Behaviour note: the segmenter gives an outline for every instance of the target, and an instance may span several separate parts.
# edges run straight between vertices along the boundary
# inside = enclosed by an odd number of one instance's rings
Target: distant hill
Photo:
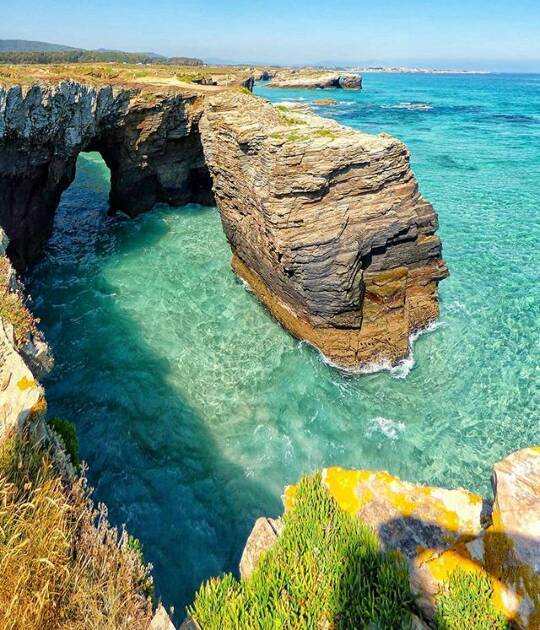
[[[146,53],[129,53],[117,50],[102,49],[94,50],[89,50],[44,42],[23,40],[0,40],[0,64],[28,64],[101,63],[105,62],[128,63],[161,64],[196,66],[204,65],[201,59],[185,57],[168,58],[152,52]]]
[[[140,54],[146,56],[146,57],[150,57],[158,59],[166,59],[166,57],[157,53],[153,52],[140,52],[142,53],[137,53],[135,54]],[[120,53],[124,52],[117,49],[99,48],[94,50],[96,52],[119,53]]]
[[[15,39],[0,39],[0,52],[41,52],[64,51],[72,51],[77,49],[69,46],[38,41]]]

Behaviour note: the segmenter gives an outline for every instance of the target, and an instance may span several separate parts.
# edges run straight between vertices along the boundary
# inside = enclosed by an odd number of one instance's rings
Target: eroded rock
[[[404,145],[388,135],[370,136],[301,110],[280,111],[267,103],[240,94],[210,97],[199,125],[207,163],[213,180],[214,195],[221,214],[223,226],[233,252],[233,270],[246,281],[279,322],[294,335],[313,344],[335,365],[353,370],[372,364],[395,364],[409,354],[409,336],[438,317],[437,283],[447,275],[437,235],[437,217],[431,205],[419,194],[417,183],[410,169],[408,151]]]
[[[197,128],[202,102],[196,90],[182,92],[164,87],[144,90],[134,87],[93,86],[67,80],[54,84],[36,84],[30,87],[0,87],[0,223],[10,239],[8,251],[14,265],[20,271],[35,260],[51,233],[55,211],[62,193],[74,179],[77,155],[82,151],[100,151],[111,172],[111,206],[124,211],[132,216],[149,209],[158,201],[179,205],[191,202],[212,203],[211,187]]]
[[[362,89],[362,79],[359,75],[350,73],[328,72],[298,72],[288,70],[277,72],[267,87],[280,88],[326,89],[331,88]]]
[[[249,284],[275,317],[293,334],[317,347],[332,364],[349,369],[395,364],[408,355],[410,335],[425,327],[438,316],[437,285],[447,274],[436,235],[437,217],[431,205],[420,196],[405,145],[386,135],[372,136],[354,131],[305,110],[279,110],[262,100],[235,89],[153,87],[149,92],[134,86],[92,86],[68,80],[57,83],[0,89],[0,221],[10,238],[8,253],[19,270],[35,259],[51,232],[55,210],[61,194],[74,178],[76,158],[80,151],[99,150],[111,171],[111,205],[133,216],[151,208],[157,200],[174,205],[216,201],[233,255],[232,269]]]

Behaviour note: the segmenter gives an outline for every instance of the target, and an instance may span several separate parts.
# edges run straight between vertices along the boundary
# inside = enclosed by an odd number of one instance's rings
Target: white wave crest
[[[413,352],[413,344],[421,335],[429,333],[442,326],[444,326],[444,322],[438,321],[430,324],[426,327],[416,332],[409,337],[409,354],[406,358],[394,365],[387,361],[376,362],[358,367],[354,368],[345,368],[334,363],[317,348],[319,352],[323,362],[347,374],[371,374],[383,371],[388,371],[391,376],[395,378],[402,379],[406,378],[413,368],[415,364]],[[311,345],[306,340],[304,343]]]
[[[405,431],[406,427],[404,423],[398,420],[396,420],[380,416],[374,418],[370,421],[370,425],[367,432],[368,436],[373,434],[375,432],[379,432],[383,434],[388,438],[395,441],[398,438],[399,434]]]
[[[429,111],[433,109],[433,107],[427,103],[417,102],[403,102],[393,105],[383,105],[382,108],[387,109],[394,109],[416,111]]]

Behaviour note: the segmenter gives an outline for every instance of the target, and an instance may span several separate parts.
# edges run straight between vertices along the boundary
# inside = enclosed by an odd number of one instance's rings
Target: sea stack
[[[233,253],[233,268],[248,284],[276,318],[294,335],[316,346],[331,363],[342,368],[357,370],[372,365],[394,365],[409,354],[409,337],[438,317],[437,285],[448,273],[441,256],[441,242],[435,234],[438,224],[434,207],[421,196],[409,163],[409,154],[404,144],[387,135],[374,136],[360,133],[309,113],[279,110],[264,102],[240,94],[234,97],[217,95],[209,99],[200,123],[206,162],[211,172],[214,194]]]
[[[52,229],[54,214],[61,195],[74,178],[76,158],[81,151],[100,151],[111,171],[111,205],[134,217],[160,201],[179,206],[189,202],[216,203],[233,256],[232,267],[283,326],[295,336],[314,345],[335,366],[355,370],[395,364],[408,355],[410,335],[432,323],[438,316],[437,285],[447,274],[436,232],[438,219],[432,206],[420,195],[405,145],[388,135],[367,135],[317,116],[306,109],[276,107],[239,89],[195,85],[191,88],[116,85],[90,86],[73,81],[0,88],[0,221],[10,240],[8,254],[19,271],[35,260]]]

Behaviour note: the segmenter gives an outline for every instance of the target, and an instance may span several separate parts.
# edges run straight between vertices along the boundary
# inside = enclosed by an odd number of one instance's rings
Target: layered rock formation
[[[0,222],[10,238],[9,255],[19,271],[34,260],[51,232],[54,214],[61,194],[73,179],[79,151],[99,150],[111,171],[111,206],[132,216],[149,209],[159,200],[178,206],[190,202],[212,203],[215,198],[233,254],[233,269],[247,281],[264,304],[289,331],[317,347],[334,365],[355,369],[372,363],[393,364],[408,355],[410,335],[438,317],[437,284],[446,274],[439,240],[434,234],[438,221],[432,206],[421,197],[409,165],[407,147],[389,136],[367,136],[304,111],[286,111],[236,89],[196,86],[191,88],[118,86],[91,86],[71,81],[27,87],[0,88]]]
[[[77,155],[82,151],[98,150],[111,170],[111,205],[133,216],[151,208],[158,200],[178,205],[190,202],[212,203],[211,186],[196,128],[201,112],[201,102],[195,93],[179,93],[173,90],[146,92],[133,88],[94,87],[70,81],[63,81],[52,85],[38,84],[28,88],[17,86],[0,89],[0,223],[10,239],[8,252],[17,269],[21,270],[34,260],[50,235],[55,211],[62,193],[74,178]]]
[[[426,620],[432,620],[435,612],[437,596],[455,569],[486,576],[493,586],[493,605],[517,627],[535,629],[540,625],[540,446],[515,452],[493,467],[493,487],[495,499],[493,505],[478,495],[462,489],[451,490],[408,483],[384,471],[352,470],[329,468],[323,471],[322,482],[342,509],[366,522],[377,533],[383,549],[399,551],[408,561],[412,591],[417,595],[417,604]],[[256,567],[262,553],[271,549],[283,529],[282,519],[259,518],[248,539],[240,565],[242,579],[247,579]],[[286,510],[294,506],[296,486],[288,486],[283,497]]]
[[[233,251],[233,267],[281,323],[296,336],[313,344],[333,363],[344,368],[358,368],[373,362],[394,364],[409,353],[409,336],[438,317],[437,283],[448,274],[441,258],[441,244],[435,233],[438,221],[432,206],[419,194],[417,183],[411,171],[407,148],[393,137],[366,135],[302,111],[279,109],[242,94],[209,97],[200,125],[206,159],[214,184],[214,192],[226,234]]]
[[[342,88],[345,89],[362,89],[362,79],[359,75],[350,73],[328,72],[317,73],[311,72],[307,72],[279,71],[267,86],[274,88],[293,88],[316,89]]]

